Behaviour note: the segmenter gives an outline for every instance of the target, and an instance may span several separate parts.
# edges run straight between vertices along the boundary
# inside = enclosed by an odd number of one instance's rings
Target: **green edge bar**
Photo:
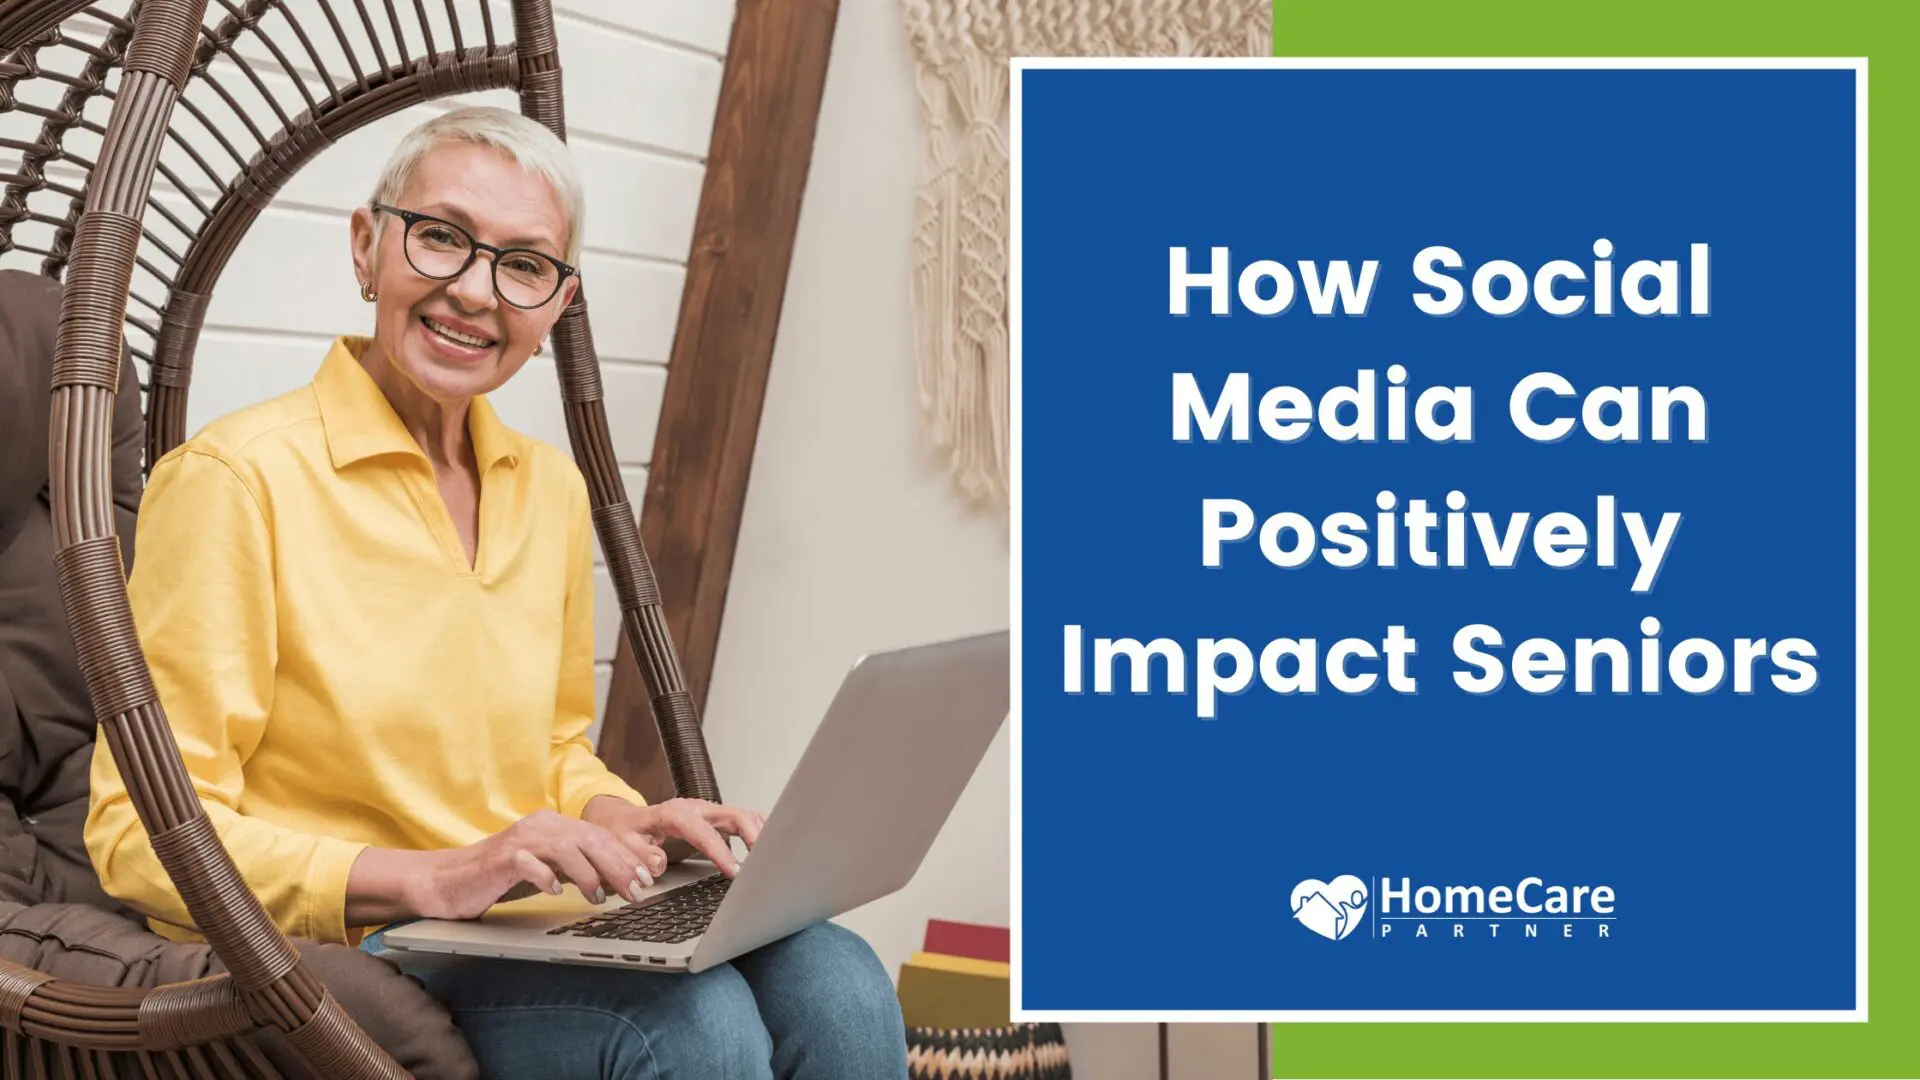
[[[1620,0],[1604,5],[1558,5],[1529,0],[1367,0],[1363,3],[1292,3],[1275,2],[1275,55],[1326,57],[1497,56],[1863,56],[1869,59],[1869,491],[1869,658],[1889,659],[1869,674],[1869,905],[1868,1024],[1284,1024],[1273,1027],[1273,1063],[1276,1077],[1481,1078],[1532,1077],[1920,1077],[1920,937],[1904,926],[1920,887],[1920,783],[1915,782],[1920,709],[1905,653],[1916,648],[1917,572],[1905,559],[1917,521],[1907,471],[1920,456],[1920,425],[1904,414],[1909,401],[1920,401],[1920,345],[1909,299],[1920,286],[1914,266],[1920,175],[1915,169],[1920,42],[1905,4],[1854,0],[1791,4],[1772,0]],[[1781,932],[1791,934],[1792,904],[1781,897]]]

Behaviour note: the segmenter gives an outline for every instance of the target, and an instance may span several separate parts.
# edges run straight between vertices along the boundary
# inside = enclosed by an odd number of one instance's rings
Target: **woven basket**
[[[911,1027],[907,1030],[909,1080],[1070,1080],[1072,1075],[1062,1029],[1056,1023],[1010,1025],[992,1028],[950,1029]]]

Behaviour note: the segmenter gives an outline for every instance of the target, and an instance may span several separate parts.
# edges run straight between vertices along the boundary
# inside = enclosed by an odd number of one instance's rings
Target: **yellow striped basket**
[[[907,1028],[909,1080],[1071,1080],[1072,1075],[1062,1029],[1055,1022],[987,1028],[949,1029],[914,1027]]]

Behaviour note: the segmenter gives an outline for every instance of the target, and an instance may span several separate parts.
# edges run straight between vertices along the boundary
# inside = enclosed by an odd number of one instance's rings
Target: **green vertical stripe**
[[[1869,674],[1869,866],[1869,1018],[1867,1024],[1292,1024],[1275,1026],[1274,1069],[1280,1077],[1920,1077],[1920,935],[1906,924],[1920,894],[1920,782],[1915,779],[1920,711],[1912,675],[1920,597],[1912,562],[1915,513],[1910,501],[1920,424],[1904,414],[1920,397],[1914,307],[1916,226],[1920,179],[1915,167],[1920,41],[1910,4],[1854,0],[1791,4],[1774,0],[1616,0],[1603,4],[1507,0],[1357,0],[1345,3],[1275,3],[1275,53],[1290,56],[1866,56],[1869,60],[1869,489],[1869,657],[1885,660]],[[1793,933],[1794,904],[1780,897],[1781,933]]]

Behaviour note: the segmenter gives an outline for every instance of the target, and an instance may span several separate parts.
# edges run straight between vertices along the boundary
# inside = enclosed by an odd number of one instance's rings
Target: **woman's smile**
[[[489,357],[499,343],[497,338],[486,335],[470,324],[448,318],[423,315],[418,320],[423,337],[438,354],[459,362],[472,363]]]

